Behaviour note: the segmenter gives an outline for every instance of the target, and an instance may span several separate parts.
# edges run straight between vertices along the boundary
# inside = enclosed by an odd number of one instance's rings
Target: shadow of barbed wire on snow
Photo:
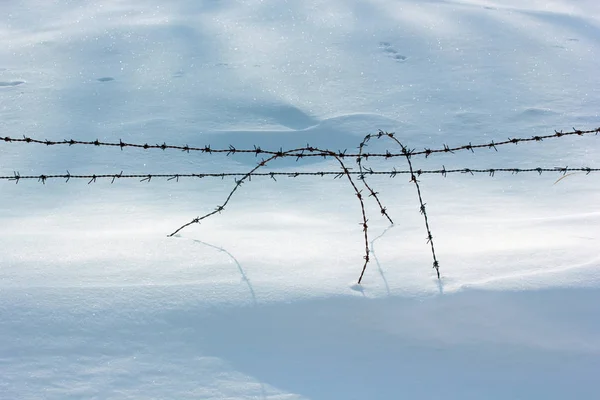
[[[392,224],[385,229],[380,235],[375,238],[370,242],[371,252],[378,269],[378,271],[384,283],[386,290],[387,295],[390,296],[390,288],[387,279],[383,270],[380,262],[377,256],[377,252],[375,250],[375,242],[379,240],[390,230],[396,226]]]
[[[216,250],[227,255],[232,261],[236,266],[240,274],[242,280],[247,286],[252,299],[252,302],[255,307],[258,304],[256,294],[252,285],[249,279],[241,265],[235,256],[225,249],[219,246],[197,239],[191,239],[193,242]],[[173,237],[187,239],[179,234]]]

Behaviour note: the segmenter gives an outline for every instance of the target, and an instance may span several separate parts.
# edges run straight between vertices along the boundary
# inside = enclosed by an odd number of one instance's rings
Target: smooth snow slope
[[[559,173],[521,174],[422,176],[421,183],[443,277],[436,280],[415,189],[406,176],[370,178],[396,224],[391,227],[367,198],[372,258],[361,286],[355,286],[362,264],[363,249],[360,206],[344,178],[254,178],[242,186],[224,212],[169,238],[165,236],[190,219],[213,210],[232,190],[234,179],[124,180],[22,182],[0,182],[0,399],[393,399],[397,398],[504,399],[597,398],[596,374],[600,369],[600,298],[598,176],[576,173],[557,182]],[[396,132],[402,142],[417,149],[549,134],[556,129],[593,129],[600,126],[600,4],[595,1],[426,1],[358,0],[232,1],[4,1],[0,5],[0,136],[117,141],[198,146],[288,148],[309,144],[335,150],[354,150],[364,135],[381,129]],[[86,147],[62,147],[0,142],[0,176],[52,174],[247,172],[261,159],[171,151]],[[414,168],[599,167],[597,136],[552,139],[489,150],[413,158]],[[279,171],[340,170],[333,160],[287,160],[271,165]],[[406,169],[404,161],[368,160],[377,169]],[[371,142],[368,151],[384,151],[387,144]]]

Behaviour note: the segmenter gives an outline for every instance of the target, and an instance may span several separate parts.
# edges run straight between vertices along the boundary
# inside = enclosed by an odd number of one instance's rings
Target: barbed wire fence
[[[90,185],[101,179],[110,179],[111,183],[123,179],[138,179],[142,182],[148,182],[156,178],[165,178],[170,181],[178,181],[184,178],[220,178],[233,177],[235,183],[225,200],[212,211],[197,217],[182,225],[168,236],[172,237],[187,227],[222,212],[243,183],[250,181],[252,177],[268,177],[274,180],[278,177],[293,178],[301,176],[320,177],[331,176],[335,179],[345,177],[359,202],[362,219],[361,223],[364,239],[365,252],[363,257],[364,261],[358,281],[360,285],[370,260],[370,252],[368,234],[368,221],[363,192],[356,183],[360,182],[378,205],[381,214],[393,225],[393,221],[379,198],[378,194],[367,181],[368,176],[387,176],[391,178],[407,174],[416,189],[420,212],[423,216],[427,235],[426,240],[430,247],[434,268],[438,279],[440,279],[440,265],[437,258],[426,208],[418,178],[427,175],[470,174],[487,174],[492,177],[499,173],[539,173],[551,172],[560,173],[564,176],[568,173],[583,172],[587,174],[600,171],[600,168],[580,167],[493,168],[475,169],[468,168],[448,169],[415,169],[411,160],[416,156],[429,157],[436,154],[454,154],[461,151],[475,152],[476,149],[492,149],[498,152],[498,147],[513,144],[532,142],[540,142],[546,139],[559,138],[570,136],[597,135],[600,131],[600,127],[590,130],[556,131],[552,134],[522,138],[510,138],[502,141],[477,144],[470,143],[459,146],[451,147],[445,144],[438,148],[411,149],[399,141],[393,132],[380,131],[365,136],[358,146],[358,153],[350,153],[346,151],[333,151],[308,145],[290,150],[270,150],[255,146],[251,148],[237,148],[231,145],[227,148],[213,148],[209,145],[200,147],[159,144],[115,142],[67,140],[59,141],[42,140],[29,137],[18,138],[6,136],[0,138],[0,143],[20,143],[50,146],[86,146],[120,148],[122,150],[129,148],[148,150],[177,150],[189,153],[198,152],[205,154],[223,154],[227,156],[233,156],[237,154],[251,154],[264,157],[249,172],[141,174],[96,174],[55,174],[23,175],[15,171],[10,175],[0,176],[0,180],[18,182],[25,180],[36,180],[44,185],[48,180],[63,179],[68,182],[72,179],[86,179]],[[339,171],[295,172],[262,171],[273,161],[284,158],[293,158],[297,161],[311,157],[319,157],[336,160],[340,167]],[[405,158],[408,168],[403,170],[396,169],[377,171],[364,165],[369,158],[389,159]],[[392,142],[397,150],[371,153],[363,151],[370,141],[378,139],[386,139]],[[359,171],[353,171],[348,166],[349,160],[355,162]]]

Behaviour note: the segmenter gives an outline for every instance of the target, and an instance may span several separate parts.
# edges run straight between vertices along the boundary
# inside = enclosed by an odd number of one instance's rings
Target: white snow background
[[[420,181],[441,266],[441,281],[436,279],[415,189],[406,176],[370,178],[396,224],[391,229],[370,198],[367,203],[373,257],[360,287],[356,286],[364,255],[359,204],[345,178],[255,178],[244,184],[224,211],[170,238],[166,235],[193,218],[211,211],[227,197],[234,179],[126,180],[19,182],[0,181],[0,399],[556,399],[599,398],[600,355],[599,175],[578,173],[556,182],[560,173],[522,174],[423,176]],[[388,129],[411,148],[472,144],[600,126],[600,3],[595,0],[464,0],[288,0],[75,1],[3,0],[0,4],[0,136],[161,143],[191,146],[289,148],[303,144],[354,151],[365,134]],[[171,151],[1,143],[0,175],[54,174],[247,172],[260,159]],[[416,168],[598,167],[599,138],[592,135],[527,143],[413,160]],[[339,170],[334,160],[286,161],[273,162],[270,171]],[[368,162],[376,169],[407,168],[402,159]],[[386,143],[371,143],[367,150],[385,150]]]

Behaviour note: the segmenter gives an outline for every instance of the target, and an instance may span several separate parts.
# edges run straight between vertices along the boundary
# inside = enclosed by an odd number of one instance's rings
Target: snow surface
[[[370,178],[396,224],[391,228],[368,198],[367,206],[373,255],[361,286],[355,285],[362,266],[363,248],[359,205],[345,179],[303,177],[273,180],[255,177],[237,192],[225,211],[170,238],[165,237],[180,225],[217,207],[233,187],[233,179],[131,180],[69,181],[0,182],[0,399],[437,399],[554,399],[598,397],[597,376],[600,366],[600,274],[598,250],[600,193],[596,174],[575,173],[556,183],[559,173],[531,174],[425,176],[420,180],[443,276],[436,280],[415,191],[407,176]],[[197,146],[286,148],[307,144],[333,149],[355,149],[364,135],[381,129],[395,132],[411,148],[481,143],[600,126],[600,3],[595,0],[498,1],[282,0],[79,1],[3,0],[0,6],[0,136],[161,143]],[[0,175],[56,174],[245,172],[256,164],[254,157],[87,147],[57,147],[1,142]],[[597,136],[553,139],[490,150],[413,159],[416,168],[599,167]],[[283,160],[271,166],[279,171],[339,170],[334,160],[301,161]],[[402,160],[368,161],[377,169],[406,168]],[[383,143],[372,143],[367,150],[382,150]]]

